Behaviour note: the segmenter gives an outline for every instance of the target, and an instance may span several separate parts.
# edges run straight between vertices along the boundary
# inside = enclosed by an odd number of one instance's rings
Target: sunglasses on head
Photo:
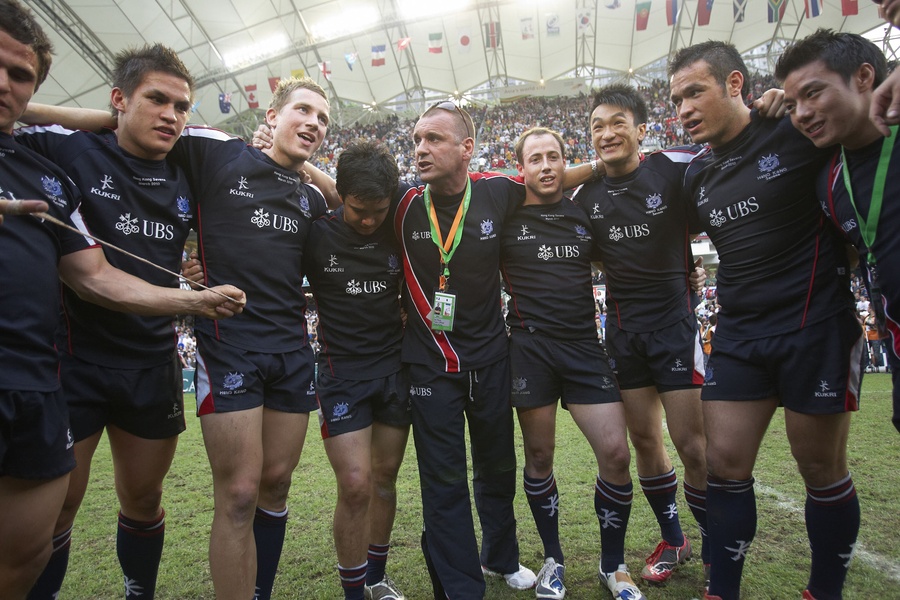
[[[463,121],[467,136],[474,138],[474,131],[470,131],[469,125],[469,121],[466,117],[464,112],[453,102],[449,100],[439,102],[432,106],[429,111],[435,108],[457,113]]]

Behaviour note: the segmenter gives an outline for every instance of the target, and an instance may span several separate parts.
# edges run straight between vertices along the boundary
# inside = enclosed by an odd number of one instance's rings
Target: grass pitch
[[[900,436],[891,424],[890,375],[876,374],[865,377],[861,411],[855,415],[849,442],[850,464],[863,509],[860,544],[845,587],[845,599],[900,599],[900,547],[896,542],[900,524]],[[756,471],[759,526],[744,572],[743,589],[745,599],[798,600],[807,580],[810,557],[802,511],[806,492],[792,460],[784,430],[783,413],[777,412],[761,449]],[[342,599],[331,535],[331,517],[336,496],[332,473],[313,417],[291,491],[288,531],[274,594],[274,599]],[[207,542],[213,511],[211,478],[197,418],[189,417],[164,492],[163,504],[167,512],[167,533],[156,598],[163,600],[214,598],[207,560]],[[556,473],[561,496],[561,535],[567,563],[566,583],[570,600],[610,598],[596,579],[599,550],[599,528],[593,510],[593,489],[596,466],[590,448],[570,418],[563,414],[558,419]],[[90,487],[75,525],[69,571],[60,596],[61,600],[111,600],[123,597],[123,587],[115,550],[117,504],[108,444],[103,441],[94,457]],[[411,440],[398,483],[399,506],[387,571],[411,600],[430,599],[431,590],[420,549],[421,511],[414,447]],[[626,546],[628,566],[636,575],[658,540],[658,527],[633,474],[636,490]],[[699,598],[703,579],[697,543],[697,558],[680,569],[665,588],[640,586],[649,600]],[[542,561],[542,548],[522,491],[515,497],[522,563],[537,571]],[[533,599],[533,591],[513,592],[500,580],[488,580],[487,599]],[[690,539],[699,542],[699,532],[679,492],[682,523]],[[679,477],[683,472],[672,448]],[[186,398],[186,407],[194,406],[192,396]]]

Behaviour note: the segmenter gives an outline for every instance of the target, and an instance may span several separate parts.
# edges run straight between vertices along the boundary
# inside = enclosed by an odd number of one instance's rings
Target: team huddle
[[[856,319],[848,280],[857,258],[890,346],[896,425],[900,428],[897,373],[900,368],[900,238],[885,231],[898,209],[882,197],[897,184],[897,111],[879,85],[899,87],[878,47],[858,35],[822,30],[789,46],[777,63],[776,76],[785,88],[746,107],[748,71],[735,47],[713,40],[682,49],[669,61],[671,100],[694,145],[642,155],[648,106],[629,85],[610,85],[595,92],[588,119],[597,161],[566,169],[566,143],[556,131],[536,126],[521,135],[515,145],[518,176],[469,172],[477,129],[468,112],[449,100],[428,107],[412,129],[418,183],[401,183],[395,157],[380,143],[359,140],[341,152],[334,181],[308,163],[328,133],[329,105],[325,91],[309,78],[280,80],[254,145],[212,129],[188,126],[195,81],[174,52],[157,43],[117,55],[108,112],[41,106],[29,101],[49,71],[51,44],[30,13],[15,0],[0,0],[0,285],[0,598],[55,599],[66,574],[75,518],[87,490],[91,460],[104,429],[110,441],[119,505],[116,547],[128,597],[153,598],[166,533],[161,489],[186,422],[171,316],[197,315],[196,408],[212,473],[215,508],[209,543],[210,572],[217,599],[270,599],[285,537],[292,472],[298,465],[311,412],[316,415],[338,490],[333,526],[340,586],[345,600],[406,598],[387,570],[397,500],[395,484],[412,428],[424,513],[421,544],[435,599],[484,599],[489,576],[544,599],[564,599],[566,562],[560,538],[560,493],[554,473],[555,428],[560,403],[584,434],[598,462],[592,495],[600,536],[599,583],[616,600],[643,600],[639,584],[662,585],[690,557],[702,558],[706,599],[739,600],[743,563],[757,529],[753,468],[775,409],[783,407],[790,448],[807,489],[805,516],[813,560],[803,599],[840,600],[859,531],[860,507],[845,455],[851,414],[858,409],[865,339]],[[707,366],[694,311],[699,268],[691,254],[691,238],[706,231],[719,253],[717,329]],[[626,533],[634,495],[628,437],[635,450],[638,483],[658,522],[661,539],[633,578],[625,561]],[[538,574],[520,563],[513,503],[517,484],[514,413],[525,445],[522,485],[545,554]],[[663,419],[683,466],[683,496],[701,537],[688,541],[677,508],[678,476],[664,445]],[[607,275],[606,343],[598,341],[591,277],[592,262]],[[306,333],[304,275],[318,303],[320,353],[313,355]],[[178,289],[178,279],[98,244],[99,238],[200,284],[198,291]],[[197,231],[198,256],[181,262],[189,230]],[[466,462],[470,447],[474,490],[470,495]],[[505,319],[500,305],[501,284],[509,296]],[[476,540],[471,495],[483,534]]]

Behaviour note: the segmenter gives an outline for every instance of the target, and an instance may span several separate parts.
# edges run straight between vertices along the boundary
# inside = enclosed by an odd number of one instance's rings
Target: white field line
[[[859,542],[856,547],[854,558],[883,573],[891,580],[900,583],[900,566],[892,560],[877,553],[866,550],[863,544]],[[761,484],[757,481],[754,487],[761,494],[774,498],[776,505],[786,511],[802,515],[805,511],[803,506],[791,498],[784,495],[775,488]]]

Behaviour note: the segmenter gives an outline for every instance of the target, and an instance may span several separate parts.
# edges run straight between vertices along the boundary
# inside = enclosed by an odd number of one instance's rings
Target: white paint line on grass
[[[893,581],[900,583],[900,566],[892,560],[877,553],[866,550],[863,544],[859,541],[854,555],[855,559],[860,561],[884,574]],[[775,499],[777,506],[787,511],[803,515],[805,511],[803,506],[774,488],[757,482],[754,487],[758,492]]]

